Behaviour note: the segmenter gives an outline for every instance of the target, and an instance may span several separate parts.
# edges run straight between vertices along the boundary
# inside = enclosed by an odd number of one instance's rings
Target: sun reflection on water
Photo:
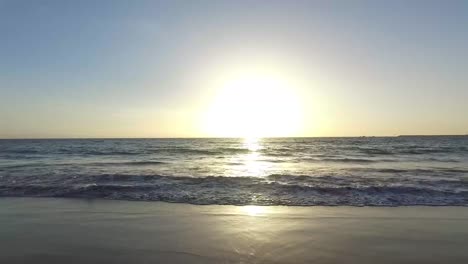
[[[245,138],[244,141],[244,147],[253,152],[256,152],[262,148],[262,147],[260,144],[260,139],[258,138],[252,137],[250,138]]]
[[[264,147],[262,143],[262,139],[258,138],[243,138],[239,143],[240,147],[243,151],[232,155],[229,157],[228,162],[225,166],[225,173],[229,175],[236,175],[240,177],[244,176],[251,177],[264,177],[272,173],[271,171],[277,164],[270,162],[268,158],[263,154],[262,150]]]
[[[257,177],[264,176],[270,166],[264,161],[262,161],[263,157],[260,151],[262,149],[261,140],[258,138],[245,138],[243,143],[245,148],[249,150],[249,153],[242,155],[241,158],[244,165],[244,172],[250,176],[255,176]]]

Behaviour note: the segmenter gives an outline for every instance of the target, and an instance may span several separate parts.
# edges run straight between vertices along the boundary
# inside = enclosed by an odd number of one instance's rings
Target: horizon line
[[[26,137],[22,138],[0,138],[0,140],[60,140],[83,139],[105,140],[120,139],[243,139],[249,137],[36,137]],[[279,138],[343,138],[386,138],[409,137],[468,137],[468,134],[404,134],[400,135],[366,136],[295,136],[261,137],[254,137],[257,138],[268,138],[272,139]]]

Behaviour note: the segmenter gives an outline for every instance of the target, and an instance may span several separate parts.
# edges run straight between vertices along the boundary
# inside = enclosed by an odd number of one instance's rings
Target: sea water
[[[0,140],[0,196],[95,198],[176,202],[198,204],[317,205],[385,206],[412,205],[468,205],[468,137],[441,137],[379,137],[357,138],[320,138],[208,139],[44,139]]]

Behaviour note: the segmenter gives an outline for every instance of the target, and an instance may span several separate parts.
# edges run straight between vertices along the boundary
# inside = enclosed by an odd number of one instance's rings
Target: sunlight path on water
[[[265,162],[264,158],[260,151],[263,147],[261,144],[261,139],[252,137],[253,138],[245,138],[243,143],[245,148],[249,150],[249,153],[245,154],[242,154],[241,158],[243,166],[242,170],[244,171],[246,175],[251,175],[259,177],[266,176],[272,164]]]

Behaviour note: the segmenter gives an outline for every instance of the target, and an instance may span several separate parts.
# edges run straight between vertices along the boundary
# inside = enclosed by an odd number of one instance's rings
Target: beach
[[[468,264],[468,29],[468,1],[228,1],[164,1],[160,0],[116,1],[0,0],[0,97],[0,264],[335,264]]]
[[[338,206],[334,207],[260,206],[198,205],[151,202],[119,201],[96,199],[16,198],[0,198],[0,263],[238,263],[468,263],[466,244],[468,237],[468,207],[354,207]]]

